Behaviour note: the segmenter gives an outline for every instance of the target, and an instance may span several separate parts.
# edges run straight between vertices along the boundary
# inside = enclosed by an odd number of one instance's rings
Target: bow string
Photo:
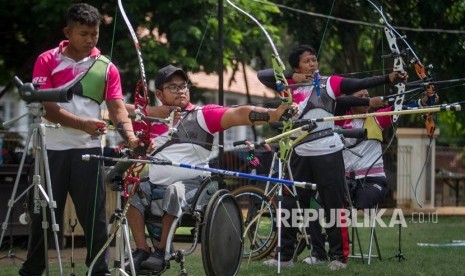
[[[148,87],[146,79],[145,67],[143,61],[142,54],[138,38],[127,16],[122,4],[122,0],[117,0],[118,7],[127,26],[131,35],[137,53],[140,70],[140,75],[141,79],[137,83],[134,96],[134,109],[136,116],[133,125],[134,133],[141,143],[142,142],[145,146],[145,147],[136,148],[130,157],[140,160],[147,159],[146,152],[146,147],[150,144],[152,128],[152,124],[148,118],[148,114],[147,109],[149,101],[148,91]],[[124,220],[129,207],[130,198],[134,195],[138,188],[140,181],[140,174],[145,166],[146,163],[142,162],[138,163],[136,162],[129,167],[125,173],[122,195],[127,201],[121,214],[121,216]],[[116,225],[112,229],[106,242],[98,252],[89,267],[88,275],[90,276],[96,262],[109,246],[116,235],[121,225],[123,220],[118,220]],[[174,111],[172,111],[170,116],[167,120],[170,125],[169,127],[171,133],[172,128]],[[128,193],[128,187],[132,185],[132,189]],[[130,272],[135,275],[135,271]]]
[[[148,117],[147,107],[149,102],[148,87],[146,77],[145,68],[142,56],[142,53],[138,38],[129,20],[122,4],[122,0],[118,0],[118,7],[127,26],[134,44],[137,53],[138,61],[140,69],[140,79],[137,84],[134,96],[134,108],[137,114],[141,114]],[[135,134],[144,145],[149,145],[150,141],[151,125],[148,121],[142,120],[140,116],[136,116],[136,118],[133,123],[133,127],[135,131]],[[141,157],[145,156],[145,150],[139,150],[135,153]]]
[[[421,82],[426,82],[426,89],[428,97],[428,106],[433,106],[435,101],[435,86],[427,83],[430,78],[426,73],[426,69],[425,67],[416,53],[407,41],[405,37],[400,34],[388,21],[380,8],[375,5],[372,1],[367,0],[379,14],[382,22],[385,26],[384,30],[393,56],[395,60],[394,63],[394,70],[402,73],[405,72],[404,63],[402,56],[407,54],[404,50],[402,53],[397,45],[397,40],[401,40],[407,48],[408,52],[414,56],[410,61],[410,64],[414,66],[415,71]],[[421,208],[423,206],[419,201],[417,193],[420,182],[421,176],[426,166],[426,164],[431,154],[431,147],[433,139],[433,135],[435,128],[434,116],[433,113],[427,113],[425,119],[426,133],[430,138],[427,156],[425,163],[418,177],[415,188],[411,182],[412,189],[417,203]],[[398,108],[402,109],[403,102],[405,97],[405,84],[402,82],[396,84],[398,96],[396,96],[394,107],[394,110],[399,110]],[[398,117],[394,114],[393,119],[394,124],[397,121]]]
[[[276,82],[276,89],[281,99],[282,103],[289,105],[292,105],[292,93],[288,86],[288,83],[284,73],[286,69],[284,64],[280,57],[274,42],[269,34],[262,24],[254,17],[249,13],[240,8],[229,0],[226,0],[228,4],[229,4],[237,10],[251,19],[262,31],[265,35],[272,49],[272,65]],[[279,145],[279,157],[284,164],[288,159],[292,150],[291,137],[286,135],[281,138],[278,143]],[[283,126],[282,133],[285,133],[293,128],[292,114],[291,114],[290,110],[287,110],[282,117]]]

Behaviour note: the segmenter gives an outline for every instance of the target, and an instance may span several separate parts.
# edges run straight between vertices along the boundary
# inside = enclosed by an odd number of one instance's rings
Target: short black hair
[[[97,8],[85,3],[78,3],[72,5],[68,10],[66,19],[67,27],[75,23],[79,23],[85,25],[91,26],[95,26],[100,25],[101,21],[101,16]]]
[[[293,49],[290,53],[288,59],[288,61],[292,69],[297,68],[299,67],[300,57],[304,52],[309,52],[314,55],[316,56],[317,54],[315,50],[312,46],[308,45],[302,44]]]

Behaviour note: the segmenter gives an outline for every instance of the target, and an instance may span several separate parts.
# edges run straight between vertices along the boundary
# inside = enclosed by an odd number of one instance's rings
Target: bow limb
[[[283,104],[292,105],[292,94],[289,88],[285,88],[288,84],[284,74],[285,68],[284,64],[279,56],[279,54],[273,41],[268,33],[260,22],[250,14],[241,9],[235,5],[230,0],[226,0],[230,5],[251,19],[262,30],[269,42],[273,50],[272,61],[273,69],[277,87],[277,90],[281,98]],[[285,178],[285,172],[288,166],[282,164],[287,164],[292,151],[291,136],[285,136],[279,140],[279,178]],[[279,213],[277,217],[278,233],[278,239],[277,243],[278,249],[277,255],[278,263],[278,273],[280,273],[281,268],[280,264],[281,256],[281,238],[280,234],[281,228],[281,216]],[[282,117],[283,121],[283,133],[293,128],[292,115],[289,109]],[[278,193],[280,198],[282,195],[282,188],[280,188]],[[278,199],[278,209],[280,209],[282,202]]]
[[[147,96],[147,84],[145,71],[145,67],[143,61],[142,54],[139,42],[136,34],[126,14],[122,4],[122,0],[118,0],[118,5],[119,9],[128,28],[135,46],[138,56],[138,60],[140,68],[141,80],[144,88],[145,96]]]
[[[284,74],[285,66],[283,62],[280,57],[274,42],[269,34],[261,23],[257,19],[247,12],[240,8],[229,0],[226,0],[228,4],[235,8],[237,10],[251,19],[262,31],[265,35],[272,49],[272,64],[276,81],[276,87],[283,104],[292,105],[292,93],[288,87],[288,83],[286,79]],[[289,135],[280,139],[279,144],[280,158],[283,162],[287,162],[288,159],[292,150],[291,141]],[[283,124],[283,133],[293,128],[292,118],[292,114],[288,110],[283,116],[284,119]]]
[[[141,48],[136,33],[129,20],[122,4],[122,0],[118,0],[118,7],[127,26],[134,44],[137,53],[140,70],[140,76],[141,78],[136,87],[136,90],[134,96],[134,107],[136,111],[136,114],[143,114],[144,116],[148,116],[147,107],[149,102],[148,89],[145,70],[144,62],[143,61]],[[136,119],[133,124],[137,136],[142,143],[147,146],[150,144],[151,134],[151,124],[148,122],[141,119],[140,117],[136,116]],[[143,156],[145,155],[145,149],[140,149],[137,153],[138,155]]]
[[[403,53],[399,49],[397,43],[397,39],[399,38],[405,41],[399,34],[389,23],[382,11],[382,10],[369,0],[367,0],[381,16],[381,21],[385,24],[384,31],[385,35],[391,51],[391,55],[394,59],[393,71],[403,73],[405,73],[405,63],[402,57]],[[402,82],[398,82],[395,86],[397,89],[397,95],[394,102],[394,110],[397,111],[401,110],[405,97],[404,93],[405,91],[405,84]],[[398,121],[399,115],[395,115],[391,118],[395,124]]]

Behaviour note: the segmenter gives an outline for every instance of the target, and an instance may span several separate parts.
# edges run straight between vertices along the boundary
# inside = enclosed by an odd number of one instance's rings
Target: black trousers
[[[101,154],[101,148],[93,148],[91,149],[73,149],[60,151],[48,150],[49,167],[53,197],[56,202],[55,216],[61,232],[63,228],[63,214],[68,192],[75,206],[77,219],[83,228],[87,250],[86,265],[90,265],[94,257],[106,241],[108,236],[105,208],[105,199],[104,172],[103,168],[97,160],[82,161],[82,154]],[[44,249],[44,234],[42,226],[42,209],[39,214],[34,213],[34,202],[31,198],[30,208],[31,222],[27,258],[19,271],[19,275],[41,275],[45,269],[45,264]],[[106,251],[99,259],[94,266],[92,275],[103,275],[109,271],[107,263],[108,255]],[[51,226],[50,209],[46,206],[47,220],[49,224],[48,235],[49,245],[54,244],[54,238]],[[44,178],[42,179],[44,189],[48,193]]]
[[[388,183],[386,177],[382,176],[378,177],[368,177],[355,180],[348,180],[350,184],[352,201],[355,208],[360,209],[372,208],[383,201],[386,196],[388,192]]]
[[[327,255],[331,260],[338,260],[346,264],[349,251],[348,227],[335,222],[331,224],[330,217],[331,212],[337,215],[337,210],[343,210],[345,207],[345,199],[344,192],[345,178],[344,165],[342,151],[319,156],[299,156],[293,152],[290,163],[293,176],[295,180],[310,182],[317,184],[317,189],[325,216],[325,221],[329,223],[330,227],[326,228],[327,237],[329,244],[329,251]],[[293,227],[283,227],[282,232],[282,241],[281,246],[282,260],[286,261],[291,259],[293,254],[296,241],[297,228]],[[321,233],[321,227],[316,220],[315,222],[310,223],[310,232],[313,247],[312,254],[319,258],[325,258],[326,254],[324,247],[324,239]],[[311,198],[315,192],[302,189],[297,189],[298,195],[298,199],[302,208],[309,208]],[[296,207],[296,199],[289,196],[283,196],[283,208],[289,210]],[[344,221],[339,215],[335,220]]]

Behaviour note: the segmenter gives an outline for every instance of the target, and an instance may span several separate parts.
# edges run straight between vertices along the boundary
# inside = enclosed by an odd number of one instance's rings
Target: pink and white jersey
[[[194,144],[187,141],[182,141],[179,143],[175,143],[166,147],[159,152],[155,154],[155,158],[194,165],[208,167],[208,163],[211,151],[198,144]],[[171,166],[153,165],[149,165],[149,178],[152,183],[160,185],[169,185],[175,182],[195,178],[199,176],[206,176],[211,173],[208,172]],[[211,134],[224,130],[221,126],[221,120],[225,112],[228,108],[215,105],[207,105],[203,107],[197,107],[191,104],[186,108],[186,112],[195,112],[197,122],[199,127],[204,131]],[[155,143],[156,147],[160,147],[169,141],[167,125],[154,125],[152,129],[156,134]],[[183,131],[183,126],[179,122],[174,126],[179,131]]]
[[[294,149],[296,153],[301,156],[316,156],[328,154],[336,152],[342,149],[343,145],[341,140],[336,133],[332,136],[319,139],[299,145]],[[293,91],[293,102],[298,105],[299,113],[303,112],[312,93],[314,93],[314,86],[306,86],[304,87],[299,87]],[[341,96],[340,85],[343,78],[338,76],[330,76],[327,81],[326,91],[329,97],[334,98]],[[308,111],[301,119],[313,119],[333,116],[333,114],[323,109],[315,108]],[[313,131],[317,131],[330,128],[334,128],[334,122],[322,122],[317,124],[318,128]]]
[[[365,140],[350,149],[352,151],[345,150],[343,152],[345,168],[347,176],[351,172],[355,173],[355,178],[358,179],[367,176],[373,177],[378,176],[385,176],[382,154],[382,146],[380,141],[376,140]],[[382,116],[380,117],[375,117],[375,121],[381,131],[390,126],[392,121],[390,116]],[[360,128],[364,127],[365,119],[355,119],[346,121],[345,122],[343,127],[349,129],[354,128]],[[346,142],[350,145],[356,143],[355,138],[346,138]],[[392,110],[391,106],[386,108],[377,110],[376,112],[383,112]],[[360,154],[362,157],[357,156],[350,151]]]
[[[65,87],[71,86],[82,78],[95,61],[100,56],[100,52],[96,47],[92,50],[89,56],[80,61],[76,61],[63,55],[63,49],[68,45],[68,41],[62,41],[57,47],[41,54],[36,61],[33,73],[33,83],[40,85],[39,89],[45,89]],[[100,147],[101,144],[100,139],[92,139],[90,135],[83,131],[63,126],[57,128],[46,128],[46,139],[47,148],[53,150],[65,150],[75,148],[83,148]],[[101,119],[100,105],[89,98],[76,95],[73,95],[73,99],[69,102],[65,103],[56,103],[61,107],[79,117],[84,118],[96,118]],[[105,93],[104,99],[123,99],[119,72],[113,63],[107,66],[106,79]],[[53,124],[51,123],[44,119],[47,124]]]

